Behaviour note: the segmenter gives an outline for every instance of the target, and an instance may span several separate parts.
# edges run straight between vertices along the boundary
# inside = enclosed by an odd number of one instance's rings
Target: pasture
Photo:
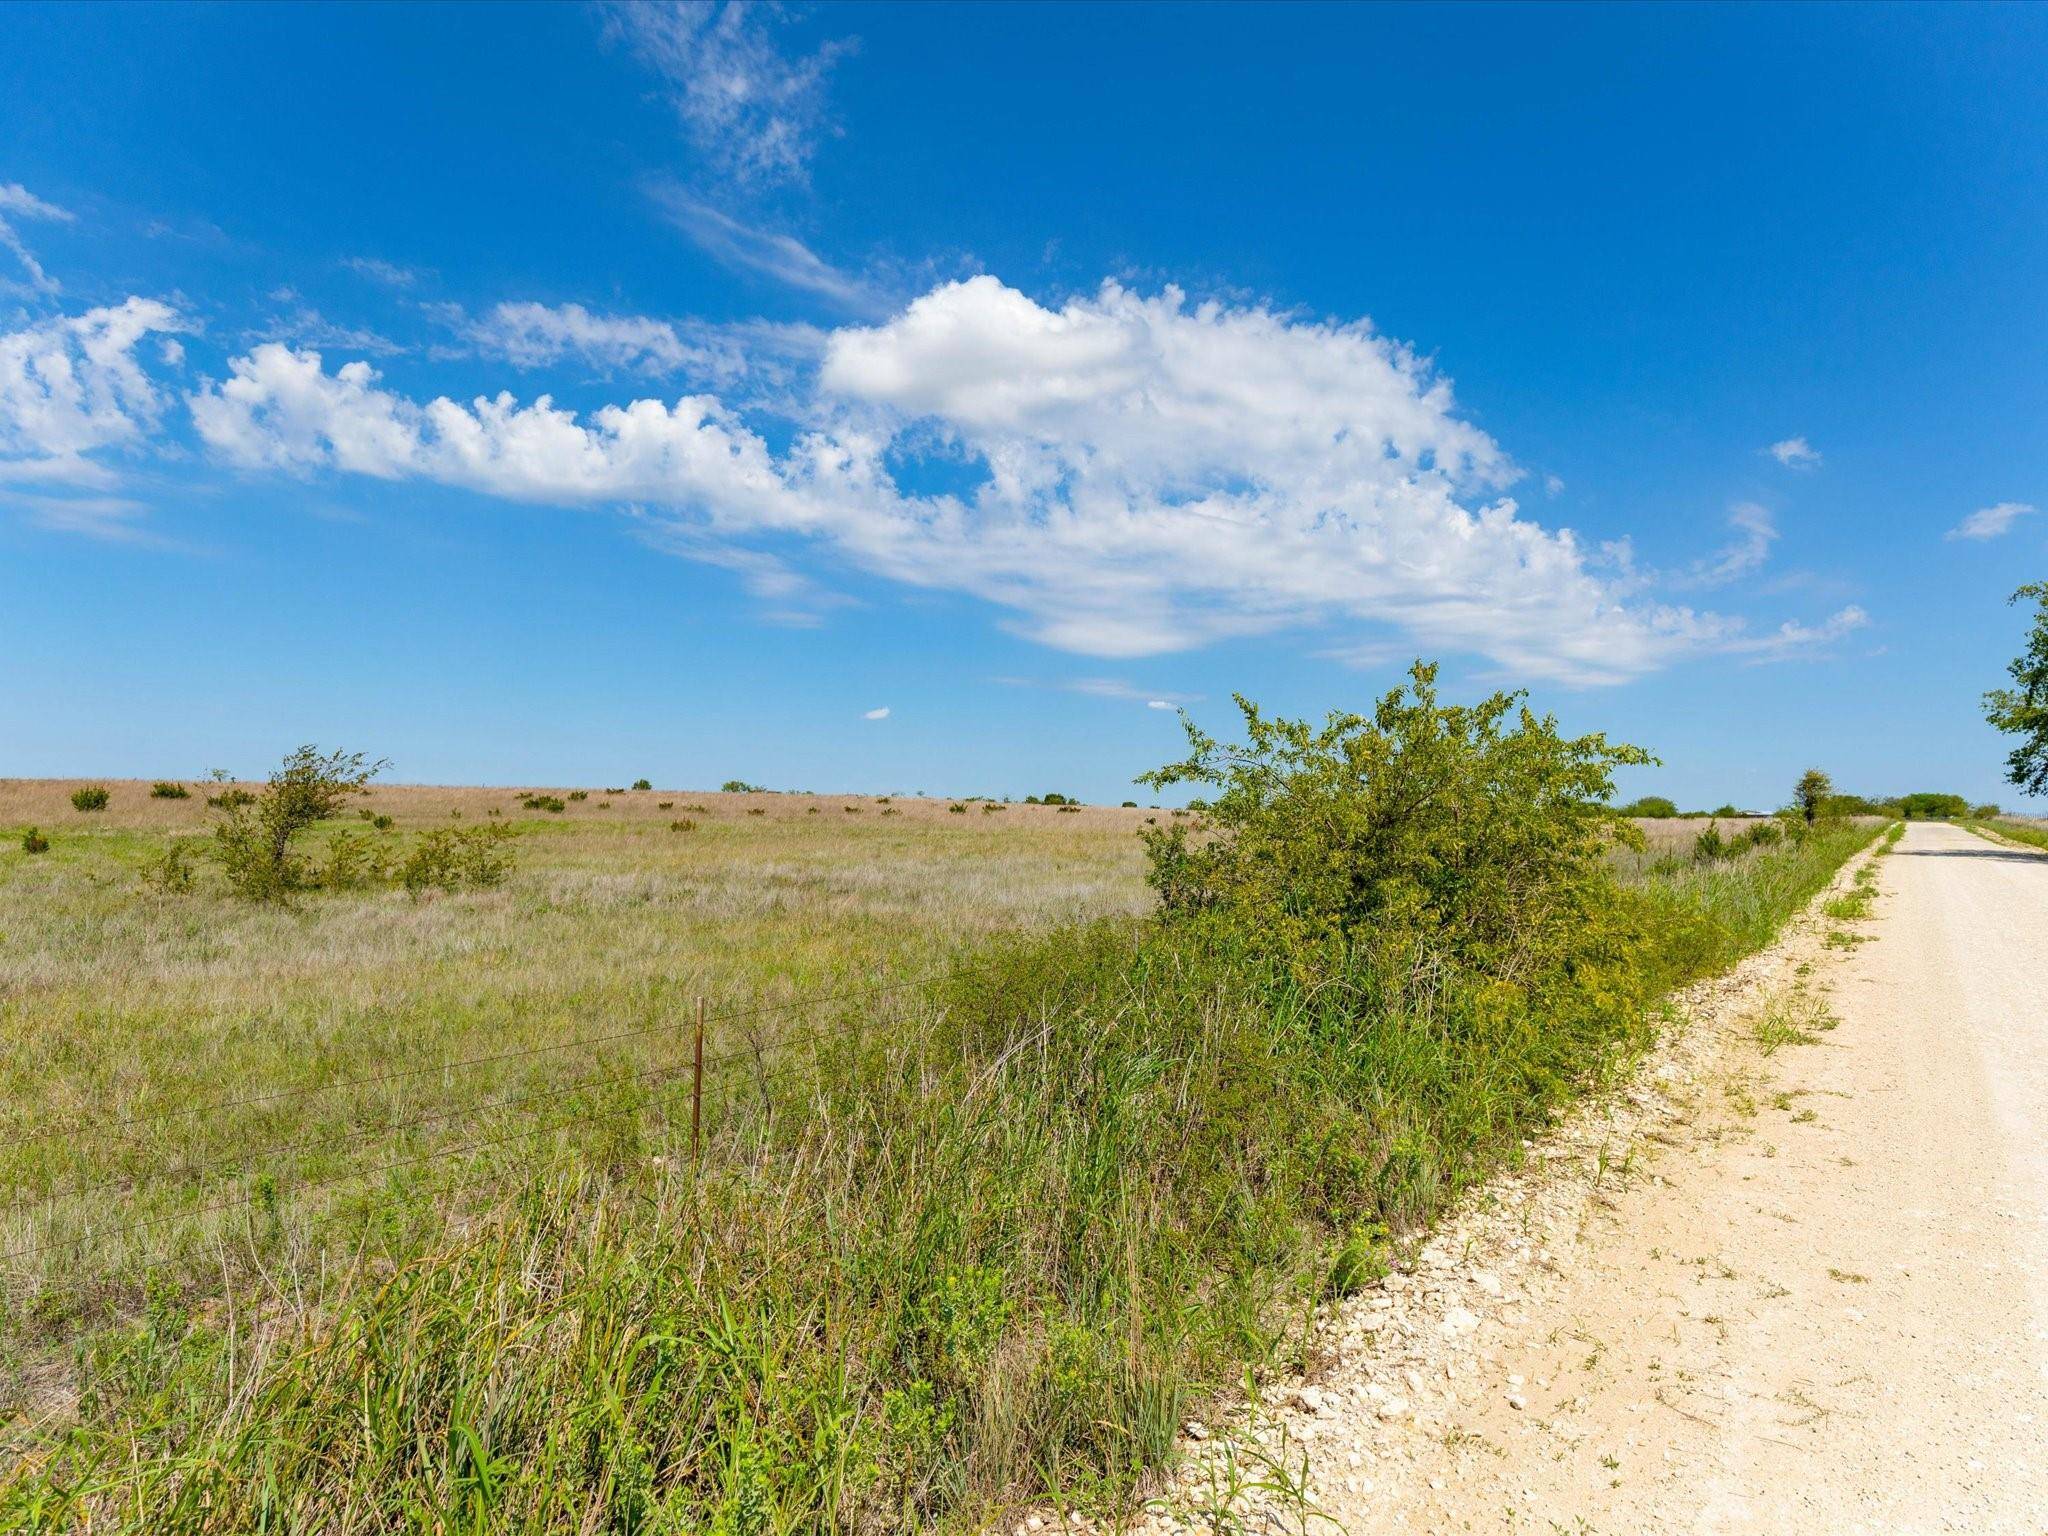
[[[74,811],[75,782],[0,782],[0,1339],[0,1515],[105,1530],[145,1507],[156,1529],[231,1530],[281,1512],[351,1530],[467,1507],[482,1525],[571,1530],[599,1507],[614,1530],[776,1530],[982,1521],[1021,1497],[1116,1508],[1205,1397],[1299,1344],[1299,1306],[1362,1275],[1552,1110],[1647,1039],[1645,998],[1760,943],[1873,829],[1849,826],[1703,863],[1689,854],[1702,822],[1646,826],[1647,848],[1611,860],[1640,932],[1575,993],[1542,993],[1534,1019],[1449,994],[1431,1007],[1480,1010],[1467,1030],[1375,1004],[1374,1022],[1152,935],[1139,830],[1173,813],[902,798],[549,789],[562,811],[527,810],[531,790],[379,786],[310,844],[363,830],[399,848],[441,827],[496,822],[513,831],[514,873],[493,890],[316,890],[283,907],[234,901],[203,868],[184,892],[157,879],[167,849],[205,831],[207,787],[175,800],[114,780],[105,810]],[[52,846],[20,850],[31,824]]]

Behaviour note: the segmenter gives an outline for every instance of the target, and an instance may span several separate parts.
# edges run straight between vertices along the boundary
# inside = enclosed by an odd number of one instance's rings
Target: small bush
[[[21,837],[21,847],[25,854],[33,855],[47,852],[50,846],[48,839],[35,826],[25,829]]]
[[[766,813],[764,808],[755,807],[747,809],[746,814],[753,817],[763,817]]]
[[[845,814],[852,815],[857,815],[862,814],[862,808],[854,805],[847,805],[842,807]]]
[[[649,791],[652,787],[650,780],[643,777],[634,781],[631,788],[636,791]]]
[[[70,800],[75,810],[84,813],[98,812],[106,808],[110,800],[110,791],[103,786],[94,785],[79,788],[71,794]]]
[[[601,809],[606,809],[611,808],[612,802],[609,799],[596,802],[596,808]]]
[[[1137,808],[1137,802],[1130,800],[1126,800],[1121,803],[1121,808]]]
[[[262,796],[245,795],[239,803],[223,806],[223,819],[215,830],[216,854],[234,892],[247,900],[282,901],[312,881],[293,844],[298,834],[318,822],[336,816],[349,798],[366,792],[369,781],[387,764],[367,762],[362,753],[322,752],[310,744],[293,751],[270,777]]]
[[[1062,814],[1078,814],[1081,806],[1071,803],[1059,805],[1056,809],[1057,813]]]
[[[507,827],[485,827],[437,830],[426,834],[413,849],[399,873],[408,891],[417,897],[432,889],[451,891],[467,888],[489,888],[501,884],[510,872],[514,858],[509,845],[514,834]]]
[[[188,895],[193,889],[195,881],[192,863],[192,844],[190,840],[176,840],[167,845],[159,855],[145,863],[142,874],[144,886],[159,895],[170,896]]]
[[[382,832],[387,832],[393,829],[395,822],[393,817],[387,814],[375,814],[370,819],[370,823],[373,829]]]
[[[674,802],[671,800],[657,802],[657,808],[663,810],[668,810],[673,808]]]
[[[521,798],[522,807],[529,810],[537,810],[550,813],[560,813],[566,811],[566,802],[559,797],[543,794],[529,794]]]
[[[1696,863],[1707,864],[1731,857],[1740,850],[1739,845],[1723,837],[1716,822],[1710,822],[1708,826],[1695,836],[1693,848],[1693,858]]]
[[[580,802],[588,799],[588,792],[581,790],[576,790],[568,792],[567,800],[573,802]]]
[[[616,796],[627,792],[624,787],[607,787],[604,792],[608,796]]]
[[[237,809],[255,804],[258,797],[249,791],[238,787],[227,787],[217,794],[207,797],[206,803],[209,808],[231,812]]]
[[[180,800],[189,798],[190,791],[183,784],[169,781],[158,781],[152,785],[150,793],[153,799]]]
[[[697,824],[694,819],[686,817],[674,819],[670,823],[670,830],[677,832],[690,832],[696,830]]]
[[[721,786],[721,792],[730,794],[747,793],[762,793],[767,792],[762,786],[756,785],[740,779],[733,779],[724,782]]]
[[[353,833],[339,833],[328,845],[327,856],[320,875],[320,884],[327,889],[355,889],[368,885],[383,874],[383,863],[378,849],[369,839]]]
[[[881,811],[881,815],[885,817],[899,815],[900,811],[893,807],[887,807]]]
[[[958,803],[953,803],[948,806],[948,814],[966,815],[966,805]]]

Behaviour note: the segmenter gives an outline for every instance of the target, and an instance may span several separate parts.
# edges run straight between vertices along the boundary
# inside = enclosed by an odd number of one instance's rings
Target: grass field
[[[521,810],[518,791],[384,786],[362,802],[400,845],[430,828],[495,819],[516,828],[517,871],[502,888],[416,899],[398,890],[313,894],[286,910],[151,889],[146,869],[207,820],[202,795],[166,801],[119,781],[104,812],[74,812],[70,784],[0,782],[0,1287],[0,1525],[99,1530],[792,1530],[979,1523],[1020,1498],[1116,1507],[1201,1398],[1290,1346],[1327,1276],[1368,1271],[1392,1228],[1420,1224],[1560,1103],[1642,1041],[1643,997],[1759,945],[1875,828],[1856,827],[1706,865],[1686,857],[1701,824],[1647,825],[1650,850],[1616,859],[1647,926],[1638,972],[1551,999],[1540,1022],[1479,1000],[1469,1028],[1391,1012],[1362,1033],[1327,1000],[1260,989],[1130,922],[1150,905],[1135,830],[1167,812],[595,789],[557,815]],[[689,1067],[698,998],[708,1013],[704,1154],[691,1157]],[[48,853],[20,852],[20,827],[46,833]]]

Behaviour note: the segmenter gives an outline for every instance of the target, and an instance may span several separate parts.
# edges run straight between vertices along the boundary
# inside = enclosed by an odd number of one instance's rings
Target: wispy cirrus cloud
[[[2015,502],[2003,502],[1972,512],[1944,535],[1947,540],[1985,541],[2007,534],[2021,517],[2032,515],[2036,510],[2032,505]]]
[[[351,256],[342,259],[341,266],[371,281],[392,289],[410,289],[418,282],[418,274],[409,268],[374,257]]]
[[[75,216],[69,211],[36,196],[19,183],[0,183],[0,247],[12,253],[28,276],[30,289],[41,294],[52,295],[60,291],[60,283],[46,272],[15,228],[15,221],[30,220],[63,223],[73,222]],[[0,281],[0,291],[10,285]]]
[[[1736,504],[1730,511],[1728,522],[1738,535],[1711,557],[1694,563],[1682,576],[1673,578],[1672,584],[1683,587],[1708,588],[1726,585],[1763,568],[1779,535],[1773,517],[1767,509],[1753,502]]]
[[[774,31],[792,19],[780,6],[693,0],[637,0],[601,6],[606,35],[627,45],[636,58],[660,77],[685,133],[719,178],[750,189],[805,181],[818,141],[833,132],[825,84],[835,62],[858,45],[851,39],[831,39],[807,54],[789,55],[780,46]]]
[[[720,264],[826,300],[847,312],[874,316],[882,311],[883,301],[865,280],[834,267],[793,236],[725,212],[672,183],[656,183],[649,193],[670,223]]]

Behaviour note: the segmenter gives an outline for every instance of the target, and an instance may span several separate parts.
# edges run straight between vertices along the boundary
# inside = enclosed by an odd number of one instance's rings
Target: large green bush
[[[1393,966],[1445,963],[1502,980],[1525,979],[1561,962],[1611,911],[1610,846],[1635,835],[1609,803],[1614,768],[1653,761],[1644,750],[1597,735],[1564,737],[1552,717],[1535,717],[1518,694],[1498,693],[1471,708],[1439,702],[1433,666],[1417,662],[1408,685],[1385,696],[1371,715],[1332,714],[1324,726],[1266,716],[1240,695],[1247,741],[1227,747],[1188,722],[1189,756],[1141,778],[1155,788],[1191,783],[1205,792],[1198,824],[1145,829],[1151,876],[1168,922],[1193,919],[1245,934],[1307,977],[1351,964],[1359,950]]]

